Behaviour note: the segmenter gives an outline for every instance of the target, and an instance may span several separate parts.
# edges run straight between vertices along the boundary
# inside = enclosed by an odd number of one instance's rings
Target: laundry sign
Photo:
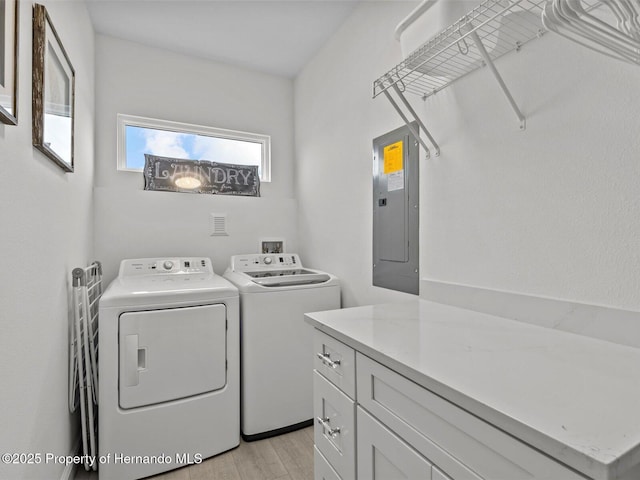
[[[145,182],[144,190],[214,194],[236,195],[243,196],[260,196],[260,183],[257,166],[228,164],[203,160],[189,160],[145,154],[145,166],[143,171]]]

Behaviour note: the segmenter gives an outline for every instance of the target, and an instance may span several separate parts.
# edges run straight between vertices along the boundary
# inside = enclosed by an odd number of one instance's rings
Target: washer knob
[[[173,263],[172,261],[165,261],[163,265],[163,266],[166,270],[170,270],[172,269],[174,264]]]
[[[272,262],[272,258],[270,257],[265,257],[264,259],[264,263],[268,265],[270,265]]]

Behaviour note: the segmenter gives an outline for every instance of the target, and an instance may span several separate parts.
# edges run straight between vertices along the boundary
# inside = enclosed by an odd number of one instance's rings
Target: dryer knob
[[[264,263],[268,265],[270,265],[272,262],[272,258],[270,257],[265,257],[264,259]]]
[[[171,270],[173,267],[173,262],[169,261],[165,261],[163,265],[163,267],[167,270]]]

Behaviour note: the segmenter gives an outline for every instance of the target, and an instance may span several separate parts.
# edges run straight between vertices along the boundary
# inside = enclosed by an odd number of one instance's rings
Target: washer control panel
[[[129,277],[142,275],[193,274],[213,274],[212,262],[209,258],[197,257],[185,257],[179,258],[158,258],[128,259],[121,262],[119,273],[119,277]]]
[[[299,256],[296,254],[273,253],[275,254],[258,254],[236,255],[231,257],[231,270],[236,271],[262,270],[267,269],[272,269],[277,270],[285,268],[302,268]]]

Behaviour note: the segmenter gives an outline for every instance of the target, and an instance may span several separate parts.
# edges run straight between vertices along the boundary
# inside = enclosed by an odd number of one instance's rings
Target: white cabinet
[[[357,353],[357,400],[359,404],[404,439],[423,455],[456,480],[508,479],[513,480],[581,480],[585,478],[545,455],[478,418],[364,355]]]
[[[315,329],[314,336],[314,406],[315,480],[350,480],[356,478],[355,391],[356,387],[355,352],[352,348]]]
[[[382,424],[373,418],[360,407],[357,407],[357,420],[359,440],[357,447],[358,478],[374,480],[386,480],[417,479],[428,480],[432,479],[431,471],[432,465],[424,458]]]
[[[314,447],[314,480],[341,480],[340,477],[326,459],[320,452],[317,447]]]
[[[315,330],[314,339],[314,369],[345,393],[346,395],[355,400],[355,385],[356,381],[355,376],[355,352],[352,348],[321,332]]]
[[[315,480],[356,479],[364,480],[413,479],[436,480],[587,480],[582,475],[435,394],[337,340],[316,329],[315,334],[316,359],[314,375],[314,414],[316,418],[314,433],[316,452]]]
[[[355,479],[355,402],[333,385],[316,371],[313,375],[314,379],[314,415],[315,419],[314,432],[314,442],[316,447],[330,463],[343,480]]]

